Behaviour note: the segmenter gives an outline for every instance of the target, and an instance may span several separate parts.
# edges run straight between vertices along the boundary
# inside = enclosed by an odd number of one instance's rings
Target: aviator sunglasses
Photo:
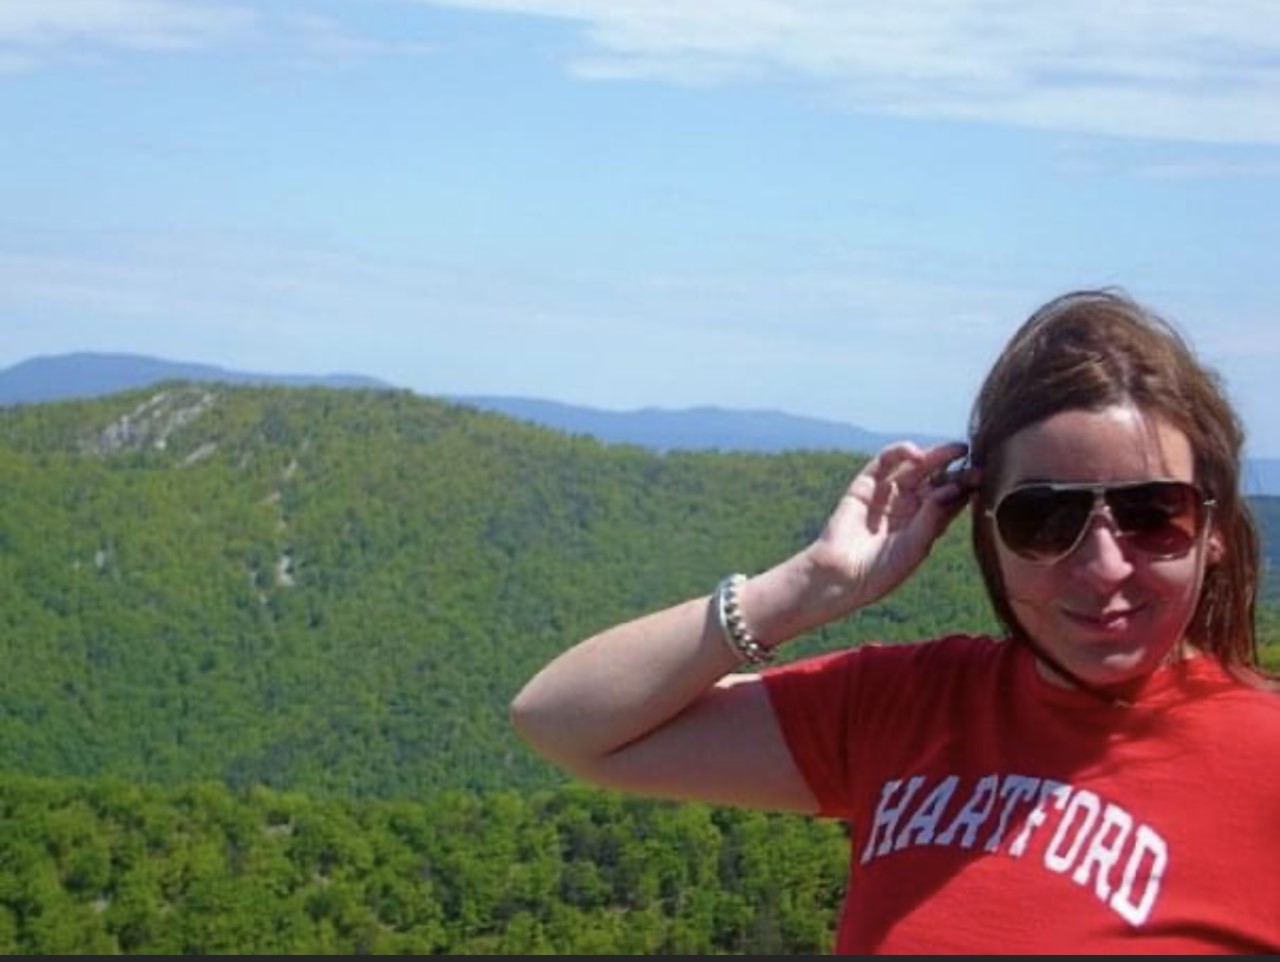
[[[999,538],[1010,551],[1033,563],[1051,564],[1071,554],[1083,539],[1095,514],[1105,511],[1119,537],[1145,555],[1158,559],[1181,557],[1192,548],[1215,502],[1189,482],[1173,480],[1151,480],[1110,484],[1033,482],[1012,487],[986,514],[994,519]]]

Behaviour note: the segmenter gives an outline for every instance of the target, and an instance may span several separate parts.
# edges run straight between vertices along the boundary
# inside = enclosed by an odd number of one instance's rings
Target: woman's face
[[[1179,645],[1196,606],[1206,551],[1219,551],[1216,534],[1209,549],[1201,538],[1182,557],[1154,558],[1119,534],[1107,512],[1095,512],[1077,546],[1065,557],[1047,564],[1031,562],[1010,551],[997,535],[993,538],[1008,599],[1021,627],[1065,668],[1090,684],[1106,686],[1129,682],[1152,671]],[[1113,406],[1100,411],[1067,410],[1027,427],[1006,441],[1003,470],[995,501],[1013,486],[1033,481],[1110,483],[1159,479],[1194,480],[1193,454],[1186,435],[1163,420],[1147,417],[1131,406]],[[1041,670],[1050,680],[1061,681],[1041,663]]]

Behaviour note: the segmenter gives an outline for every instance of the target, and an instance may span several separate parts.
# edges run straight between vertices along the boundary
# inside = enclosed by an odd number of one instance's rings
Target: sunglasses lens
[[[1060,490],[1048,485],[1032,485],[1014,490],[1002,500],[995,515],[1001,538],[1010,550],[1032,560],[1050,560],[1061,556],[1073,547],[1091,514],[1094,495],[1088,490]]]
[[[1016,488],[1003,498],[994,513],[1000,537],[1010,550],[1032,561],[1049,562],[1061,558],[1074,548],[1093,515],[1094,488],[1043,484]],[[1176,557],[1190,550],[1200,529],[1204,499],[1190,482],[1156,481],[1101,489],[1115,528],[1135,549],[1154,557]]]
[[[1138,550],[1156,556],[1175,556],[1187,552],[1194,542],[1199,528],[1201,498],[1193,485],[1177,482],[1155,482],[1148,484],[1108,491],[1106,499],[1116,525]]]

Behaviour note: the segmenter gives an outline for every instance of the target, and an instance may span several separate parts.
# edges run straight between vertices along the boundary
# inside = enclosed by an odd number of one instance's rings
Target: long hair
[[[1224,549],[1220,560],[1207,566],[1200,597],[1187,629],[1187,639],[1239,677],[1264,677],[1258,666],[1254,620],[1258,587],[1259,547],[1256,525],[1239,487],[1244,430],[1216,372],[1198,360],[1183,336],[1170,323],[1119,290],[1109,289],[1071,291],[1043,305],[1018,329],[992,367],[974,403],[968,424],[972,464],[982,468],[981,503],[990,507],[1002,472],[1006,441],[1023,428],[1066,410],[1096,410],[1127,403],[1178,428],[1191,443],[1196,484],[1217,503],[1212,512]],[[981,510],[973,512],[972,543],[995,614],[1014,637],[1026,638],[1005,595],[990,523]]]

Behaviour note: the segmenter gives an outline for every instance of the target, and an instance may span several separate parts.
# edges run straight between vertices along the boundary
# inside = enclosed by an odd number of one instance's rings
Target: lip
[[[1113,609],[1097,612],[1084,612],[1076,610],[1064,609],[1063,613],[1070,621],[1093,630],[1111,633],[1122,631],[1130,625],[1137,614],[1141,611],[1141,607],[1129,607],[1122,609]]]

